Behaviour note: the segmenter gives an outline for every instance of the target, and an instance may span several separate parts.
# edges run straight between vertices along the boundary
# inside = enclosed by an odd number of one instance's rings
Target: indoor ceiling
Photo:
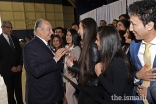
[[[76,6],[76,4],[77,2],[82,3],[88,5],[100,5],[100,6],[109,4],[110,3],[117,1],[118,0],[68,0],[75,8]]]

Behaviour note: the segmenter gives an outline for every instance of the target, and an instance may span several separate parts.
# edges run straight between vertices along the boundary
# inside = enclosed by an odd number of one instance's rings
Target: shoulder
[[[78,46],[76,46],[75,45],[74,50],[80,50],[82,49]]]
[[[126,65],[124,61],[121,57],[117,57],[113,58],[113,59],[110,64],[110,68],[113,69],[118,70],[122,70],[126,68]]]
[[[39,43],[36,38],[34,38],[28,42],[26,42],[25,47],[33,47],[34,46],[35,47],[39,47]],[[38,46],[37,45],[38,43]]]
[[[0,34],[0,38],[4,37],[3,36],[3,34]]]
[[[111,64],[118,63],[116,64],[121,64],[119,63],[123,64],[124,62],[124,60],[120,57],[114,57],[111,62]]]
[[[97,45],[95,43],[91,43],[89,49],[91,51],[97,51],[98,49]]]
[[[81,52],[81,48],[79,46],[75,46],[72,50],[71,52],[74,54],[75,53],[80,53]]]
[[[19,40],[18,41],[20,40],[15,36],[11,35],[11,38],[15,40]]]
[[[142,40],[132,40],[130,44],[130,47],[133,47],[137,45],[142,43]]]
[[[96,42],[95,44],[94,42],[90,44],[90,48],[93,47],[93,48],[97,48]]]
[[[0,35],[0,40],[2,40],[4,39],[4,37],[1,33]],[[2,41],[0,41],[0,42],[1,42]]]

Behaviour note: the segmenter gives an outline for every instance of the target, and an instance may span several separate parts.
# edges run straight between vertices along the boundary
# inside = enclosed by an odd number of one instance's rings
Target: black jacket
[[[96,64],[100,61],[100,53],[96,44],[94,43],[93,42],[90,46],[89,51],[89,55],[91,58],[90,57],[92,68],[90,74],[91,77],[89,81],[91,83],[86,83],[85,86],[97,86],[98,82],[98,78],[96,74],[95,73],[94,69]],[[80,66],[77,61],[74,61],[74,65],[70,68],[67,68],[70,70],[75,73],[79,74],[80,68]]]
[[[11,47],[3,35],[1,33],[0,38],[0,63],[1,75],[4,76],[9,76],[15,74],[15,73],[11,71],[11,69],[13,66],[17,66],[19,65],[23,66],[22,50],[20,45],[19,42],[18,38],[14,36],[11,35],[11,37],[13,41],[15,47],[15,51],[13,51]]]

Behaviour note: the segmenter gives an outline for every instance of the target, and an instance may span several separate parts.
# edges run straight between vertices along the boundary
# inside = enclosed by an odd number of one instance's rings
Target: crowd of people
[[[0,93],[1,91],[0,99],[4,98],[0,102],[4,102],[10,104],[28,104],[104,104],[103,102],[99,102],[96,98],[102,99],[110,104],[156,104],[156,81],[155,83],[156,75],[156,58],[155,60],[156,52],[156,0],[143,0],[141,1],[137,1],[129,6],[129,14],[123,14],[119,16],[119,20],[115,19],[109,25],[105,20],[101,20],[98,26],[95,20],[91,18],[86,18],[80,21],[80,23],[73,23],[71,27],[64,33],[64,29],[60,27],[56,27],[53,33],[53,28],[49,21],[42,19],[37,20],[34,27],[34,37],[31,39],[26,38],[27,42],[24,45],[19,43],[19,41],[16,37],[11,35],[12,31],[12,23],[9,21],[3,21],[1,26],[2,30],[2,34],[0,36]],[[22,96],[21,75],[23,66],[26,71],[26,98],[24,102]],[[69,80],[75,83],[81,90],[79,90],[72,85]],[[70,79],[63,78],[61,74],[64,75]]]

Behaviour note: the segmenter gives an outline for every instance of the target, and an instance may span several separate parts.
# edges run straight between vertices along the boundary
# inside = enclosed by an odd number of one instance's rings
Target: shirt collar
[[[7,40],[8,38],[8,36],[10,36],[3,33],[3,35]]]
[[[48,44],[49,43],[40,37],[36,35],[36,36],[44,42],[47,47]]]
[[[156,37],[149,43],[155,45],[156,45]],[[142,40],[142,44],[145,44],[146,42]]]

